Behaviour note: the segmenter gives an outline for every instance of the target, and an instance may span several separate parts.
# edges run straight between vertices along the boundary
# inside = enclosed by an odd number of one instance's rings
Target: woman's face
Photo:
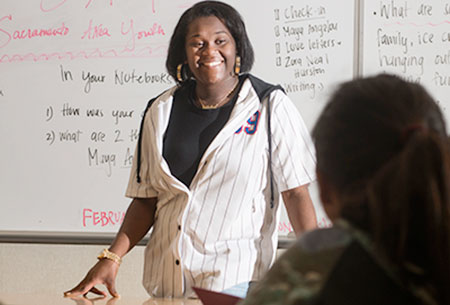
[[[189,26],[186,39],[186,51],[187,63],[197,82],[207,85],[217,84],[234,76],[234,69],[236,54],[236,44],[234,39],[227,27],[215,16],[201,17],[194,20]]]

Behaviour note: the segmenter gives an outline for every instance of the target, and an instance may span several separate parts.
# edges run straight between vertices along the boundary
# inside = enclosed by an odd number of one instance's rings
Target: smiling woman
[[[187,64],[197,82],[196,89],[196,95],[199,102],[204,101],[206,105],[218,107],[225,103],[236,86],[238,82],[238,78],[234,71],[234,67],[236,59],[236,47],[235,42],[231,34],[223,23],[216,17],[201,17],[192,22],[187,33],[186,50]]]
[[[141,132],[126,195],[133,199],[118,234],[109,251],[122,258],[152,227],[151,237],[146,248],[143,283],[150,295],[160,297],[180,297],[193,295],[193,286],[220,291],[241,283],[259,279],[273,263],[277,246],[277,225],[279,200],[282,195],[293,228],[297,234],[317,226],[315,212],[306,186],[315,178],[315,155],[311,139],[300,115],[281,87],[269,84],[248,73],[254,63],[254,55],[241,15],[232,7],[219,1],[201,1],[185,11],[176,26],[169,45],[166,68],[178,84],[150,101],[141,124]],[[79,295],[89,291],[104,294],[94,286],[104,283],[112,295],[117,295],[114,283],[119,265],[106,258],[99,261],[77,287],[69,291],[68,295]]]

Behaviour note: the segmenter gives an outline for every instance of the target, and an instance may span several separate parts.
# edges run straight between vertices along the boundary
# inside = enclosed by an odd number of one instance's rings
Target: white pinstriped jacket
[[[242,282],[259,279],[273,263],[277,246],[277,232],[279,196],[275,196],[275,203],[272,209],[269,204],[270,191],[269,184],[267,122],[267,99],[261,103],[250,80],[246,78],[228,121],[209,146],[203,156],[189,188],[171,174],[168,165],[162,155],[163,135],[168,125],[175,87],[162,94],[147,111],[142,131],[141,165],[140,174],[142,178],[141,184],[136,182],[137,159],[135,157],[126,196],[133,198],[158,197],[155,221],[145,253],[143,284],[150,295],[160,297],[179,297],[191,295],[193,286],[220,291]],[[276,194],[309,183],[315,179],[315,153],[310,136],[299,113],[288,97],[280,90],[275,90],[269,96],[271,103],[272,167]]]

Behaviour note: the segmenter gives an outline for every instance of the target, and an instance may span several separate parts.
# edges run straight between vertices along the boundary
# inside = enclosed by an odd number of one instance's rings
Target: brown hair
[[[449,143],[444,119],[438,105],[421,85],[404,81],[396,76],[383,74],[373,77],[357,79],[343,84],[334,94],[318,120],[313,132],[317,153],[317,168],[337,190],[344,206],[342,216],[368,232],[373,238],[377,246],[385,252],[392,262],[398,266],[404,279],[410,284],[422,285],[431,284],[436,291],[435,296],[441,303],[450,304],[450,160]]]

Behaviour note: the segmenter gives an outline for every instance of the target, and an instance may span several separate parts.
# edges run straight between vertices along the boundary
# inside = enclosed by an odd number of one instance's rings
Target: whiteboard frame
[[[76,244],[109,245],[114,239],[117,233],[103,232],[72,232],[50,231],[22,231],[0,230],[0,243],[18,243],[49,244]],[[354,0],[354,26],[353,33],[354,37],[353,60],[353,79],[363,74],[362,71],[363,23],[363,4],[364,0]],[[289,247],[296,238],[291,235],[287,236],[279,236],[278,247],[281,249]],[[149,239],[148,233],[144,238],[136,244],[140,246],[146,245]]]

